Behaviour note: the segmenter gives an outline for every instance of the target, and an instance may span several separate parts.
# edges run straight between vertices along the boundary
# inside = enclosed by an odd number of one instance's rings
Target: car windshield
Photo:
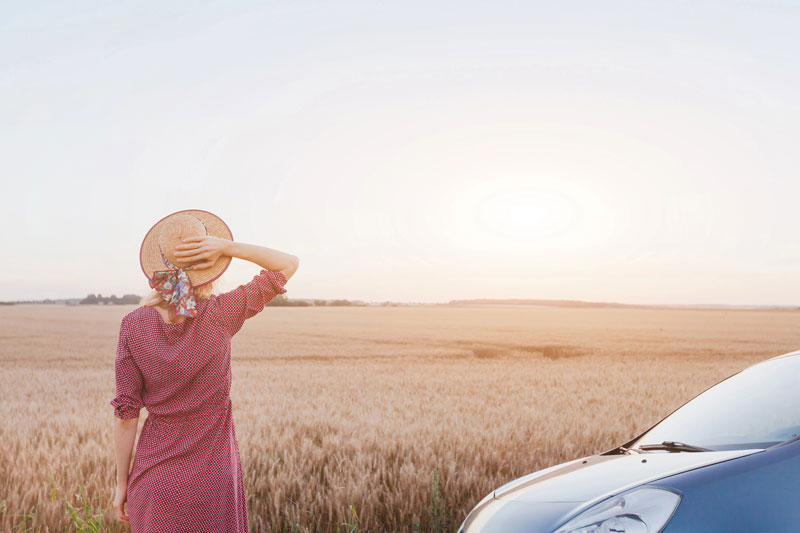
[[[796,437],[800,432],[800,356],[788,356],[757,364],[721,382],[690,401],[640,437],[630,447],[673,441],[714,450],[765,448]]]

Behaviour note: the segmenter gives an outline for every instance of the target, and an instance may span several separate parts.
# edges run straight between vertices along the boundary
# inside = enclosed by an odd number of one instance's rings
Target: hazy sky
[[[143,294],[149,288],[138,262],[139,245],[149,227],[166,214],[183,209],[206,209],[229,223],[235,239],[287,251],[301,257],[301,268],[287,286],[289,297],[436,302],[457,298],[555,298],[654,303],[800,304],[800,248],[797,243],[800,155],[799,3],[766,1],[470,2],[453,2],[123,2],[15,2],[0,6],[0,144],[3,270],[0,299],[82,297],[90,292]],[[251,279],[257,266],[236,259],[220,281],[225,291]]]

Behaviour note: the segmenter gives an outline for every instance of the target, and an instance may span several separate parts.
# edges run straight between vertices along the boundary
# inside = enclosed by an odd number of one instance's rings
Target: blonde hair
[[[215,286],[216,280],[215,280],[198,287],[194,288],[194,293],[196,302],[199,303],[200,301],[209,299],[212,294],[215,294]],[[159,306],[165,301],[159,292],[153,289],[151,291],[140,299],[139,306],[150,306],[152,307]],[[172,308],[173,307],[168,307],[170,321],[174,322],[177,316]]]

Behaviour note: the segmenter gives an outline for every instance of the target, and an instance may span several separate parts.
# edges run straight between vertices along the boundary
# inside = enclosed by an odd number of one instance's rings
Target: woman
[[[245,320],[260,312],[275,296],[286,292],[284,285],[298,269],[299,257],[262,246],[235,242],[226,224],[217,216],[202,210],[185,210],[166,216],[152,227],[141,245],[140,262],[154,292],[142,299],[141,306],[122,318],[115,362],[116,396],[110,403],[114,406],[117,483],[114,507],[118,520],[129,523],[132,532],[248,532],[248,513],[240,459],[229,394],[231,383],[231,337],[239,331]],[[234,257],[254,262],[263,268],[251,281],[219,296],[211,293],[213,281],[221,275]],[[148,415],[142,428],[131,470],[130,463],[141,407],[147,407]]]

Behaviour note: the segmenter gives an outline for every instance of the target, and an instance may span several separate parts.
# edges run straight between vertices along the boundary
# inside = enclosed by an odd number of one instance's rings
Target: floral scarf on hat
[[[161,260],[170,270],[157,271],[153,272],[153,277],[149,281],[150,287],[158,291],[161,295],[175,311],[176,315],[191,317],[195,317],[197,313],[197,308],[194,294],[194,290],[186,271],[191,270],[193,265],[182,268],[178,267],[168,260],[162,250],[161,255]]]

